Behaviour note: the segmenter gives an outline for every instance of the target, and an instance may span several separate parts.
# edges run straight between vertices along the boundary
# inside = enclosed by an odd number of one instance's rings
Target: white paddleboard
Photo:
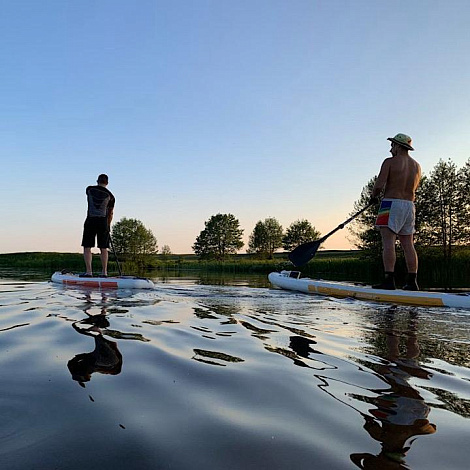
[[[319,280],[315,280],[308,278],[300,278],[300,273],[296,271],[281,271],[280,273],[276,272],[270,273],[268,277],[272,285],[283,289],[303,292],[311,294],[315,294],[343,298],[354,298],[362,300],[380,302],[420,306],[470,308],[470,293],[451,293],[420,291],[408,291],[399,289],[393,290],[374,289],[370,286],[358,285],[342,282]]]
[[[51,277],[52,282],[58,283],[69,286],[80,286],[98,288],[114,288],[137,289],[154,289],[155,287],[154,283],[149,279],[132,276],[100,277],[81,277],[77,274],[69,273],[55,272]]]

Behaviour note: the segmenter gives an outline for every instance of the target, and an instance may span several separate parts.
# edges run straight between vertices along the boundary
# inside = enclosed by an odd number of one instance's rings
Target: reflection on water
[[[248,279],[212,284],[182,278],[158,280],[155,292],[85,290],[52,285],[46,282],[0,282],[0,460],[3,469],[18,470],[27,468],[106,469],[288,469],[302,467],[335,470],[351,468],[374,469],[467,468],[466,444],[470,436],[470,373],[469,368],[470,314],[460,311],[383,306],[355,301],[322,298],[251,286]]]
[[[91,379],[91,375],[96,372],[103,374],[107,374],[116,375],[120,373],[122,368],[122,356],[119,350],[116,342],[107,339],[103,337],[110,325],[108,320],[106,307],[102,306],[100,313],[96,315],[89,313],[89,308],[83,309],[88,318],[72,323],[72,327],[79,333],[86,336],[91,336],[94,340],[94,349],[92,352],[77,354],[69,361],[67,365],[73,379],[79,383],[82,387]],[[91,295],[87,294],[87,300],[91,305]],[[106,303],[106,295],[102,293],[102,301]]]
[[[378,395],[371,397],[356,395],[352,396],[357,400],[368,402],[375,406],[369,411],[372,416],[364,415],[364,428],[372,438],[381,444],[381,452],[377,455],[363,453],[351,454],[351,460],[360,468],[366,469],[387,468],[405,468],[405,457],[411,446],[410,438],[420,435],[432,434],[436,432],[436,425],[430,423],[427,419],[431,408],[425,401],[418,390],[410,384],[410,378],[415,377],[424,380],[428,380],[432,377],[431,373],[419,365],[420,350],[417,337],[417,314],[411,311],[408,321],[408,326],[405,332],[405,342],[402,353],[400,349],[400,335],[395,329],[395,320],[393,312],[386,317],[386,327],[382,334],[383,338],[377,337],[379,341],[383,340],[386,346],[383,364],[372,365],[372,368],[390,387],[373,391]]]
[[[243,359],[220,352],[203,350],[199,349],[194,349],[194,354],[193,359],[202,362],[213,365],[219,365],[224,366],[226,362],[232,362],[234,363],[239,362],[243,362]]]

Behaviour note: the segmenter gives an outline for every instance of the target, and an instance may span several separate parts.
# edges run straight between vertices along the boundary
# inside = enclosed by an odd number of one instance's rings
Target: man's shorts
[[[97,246],[100,248],[109,248],[109,232],[107,220],[107,217],[87,217],[84,224],[82,243],[81,246],[85,247],[90,248],[95,246],[95,236],[97,239]]]
[[[390,230],[399,235],[412,235],[415,231],[415,207],[413,202],[408,200],[394,199],[387,199],[382,200],[378,213],[375,225],[377,228],[384,227],[388,227]]]

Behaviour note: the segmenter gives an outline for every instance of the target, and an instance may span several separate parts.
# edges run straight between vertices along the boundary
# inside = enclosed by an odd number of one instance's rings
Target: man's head
[[[108,176],[105,174],[101,174],[98,176],[97,183],[100,185],[107,185],[108,183]]]
[[[395,136],[396,137],[391,137],[386,140],[388,140],[392,142],[409,150],[413,151],[414,149],[411,144],[412,144],[412,138],[407,135],[400,133]]]

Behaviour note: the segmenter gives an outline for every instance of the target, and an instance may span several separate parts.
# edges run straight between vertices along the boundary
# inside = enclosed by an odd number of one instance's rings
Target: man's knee
[[[382,241],[384,248],[394,248],[396,240],[396,235],[393,231],[386,227],[382,227],[380,230],[381,233]]]
[[[399,235],[399,239],[401,244],[404,249],[407,248],[414,248],[414,242],[413,235]]]

